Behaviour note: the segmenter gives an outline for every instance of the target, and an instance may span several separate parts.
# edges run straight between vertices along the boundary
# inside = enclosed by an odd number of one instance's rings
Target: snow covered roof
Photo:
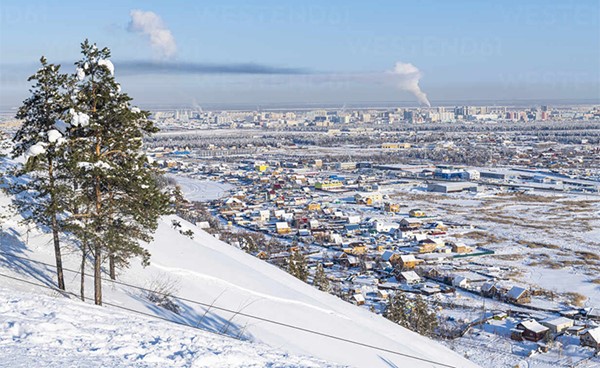
[[[518,286],[514,286],[508,291],[507,296],[509,298],[515,300],[519,299],[527,290],[527,289]]]
[[[361,294],[354,294],[353,297],[355,300],[355,301],[360,302],[364,302],[365,300],[364,296]]]
[[[407,255],[401,255],[400,258],[403,262],[415,262],[416,260],[416,258],[411,254]]]
[[[536,321],[534,320],[528,320],[520,323],[519,325],[523,327],[528,330],[532,331],[536,333],[542,333],[549,330],[548,329],[548,328],[542,325]]]
[[[381,257],[383,261],[389,261],[391,257],[397,254],[399,254],[393,251],[387,250],[385,251],[384,251]]]
[[[481,287],[481,291],[484,292],[489,292],[495,285],[495,283],[493,282],[485,282]]]
[[[565,326],[565,325],[569,326],[573,325],[573,320],[570,319],[565,317],[559,317],[557,318],[547,319],[540,322],[546,326],[558,327]]]
[[[420,281],[421,278],[420,277],[415,271],[406,271],[400,273],[402,277],[403,278],[408,282],[416,282]]]

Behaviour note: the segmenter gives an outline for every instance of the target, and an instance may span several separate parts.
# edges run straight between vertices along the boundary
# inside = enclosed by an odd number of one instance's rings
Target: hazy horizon
[[[431,100],[433,105],[457,101],[571,101],[600,102],[600,4],[596,1],[545,1],[486,3],[467,0],[448,2],[430,0],[417,4],[386,1],[376,5],[350,1],[322,3],[302,2],[284,4],[268,1],[255,6],[239,0],[223,2],[181,3],[176,7],[159,2],[124,1],[112,4],[84,4],[70,0],[55,4],[34,0],[25,5],[17,1],[7,1],[0,3],[0,105],[5,108],[19,105],[28,93],[29,84],[26,80],[37,68],[36,64],[42,54],[71,73],[79,54],[79,45],[85,38],[111,49],[118,81],[139,105],[207,105],[354,104],[363,102],[426,105]]]

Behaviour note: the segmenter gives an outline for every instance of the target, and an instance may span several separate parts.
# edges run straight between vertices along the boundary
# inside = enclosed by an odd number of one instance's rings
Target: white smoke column
[[[405,90],[413,94],[421,104],[431,107],[431,105],[425,93],[419,88],[419,80],[421,79],[422,75],[418,68],[409,63],[397,62],[393,70],[388,72],[394,76],[393,80],[399,89]]]
[[[158,52],[161,57],[166,58],[170,58],[175,55],[177,48],[175,40],[171,32],[166,26],[163,21],[158,15],[151,11],[135,10],[130,11],[131,20],[127,29],[131,32],[140,33],[146,35],[149,39],[154,50]]]

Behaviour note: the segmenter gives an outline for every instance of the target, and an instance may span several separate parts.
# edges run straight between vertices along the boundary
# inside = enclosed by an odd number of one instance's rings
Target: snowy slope
[[[89,366],[198,367],[314,367],[329,366],[325,362],[274,352],[266,345],[243,342],[230,338],[178,326],[154,319],[135,316],[131,314],[88,305],[61,297],[45,295],[38,290],[37,294],[26,293],[0,287],[0,339],[0,366],[13,367],[50,367]]]
[[[134,260],[130,268],[119,275],[119,281],[146,287],[155,279],[174,279],[180,288],[176,295],[186,298],[230,309],[259,317],[357,341],[402,354],[386,352],[222,311],[185,301],[178,301],[183,311],[180,317],[157,307],[143,299],[140,291],[127,286],[104,283],[104,301],[209,329],[267,344],[278,350],[300,355],[308,355],[334,363],[360,367],[435,367],[439,365],[402,356],[409,355],[458,367],[471,367],[475,365],[443,346],[392,323],[381,317],[317,290],[269,264],[217,240],[210,235],[179,218],[185,229],[192,229],[195,235],[193,241],[170,227],[172,217],[166,217],[161,222],[154,241],[147,246],[152,254],[151,265],[144,269]],[[53,263],[53,255],[49,236],[34,228],[28,233],[17,216],[5,223],[1,239],[1,251],[10,255],[0,255],[0,272],[50,284],[55,279],[52,268],[13,258],[12,255]],[[65,250],[65,267],[76,270],[79,263],[79,253],[73,248]],[[67,290],[78,293],[79,274],[66,272]],[[30,290],[32,286],[7,281],[0,277],[0,286]],[[91,280],[87,280],[87,294],[91,296]],[[7,203],[9,199],[0,195],[0,205]]]

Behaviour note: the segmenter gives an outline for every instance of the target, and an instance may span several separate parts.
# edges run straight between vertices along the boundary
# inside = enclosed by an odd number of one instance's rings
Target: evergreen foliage
[[[388,306],[383,315],[388,319],[422,335],[427,336],[432,336],[437,326],[437,318],[435,313],[431,312],[425,300],[419,294],[412,300],[408,298],[403,292],[398,292],[390,296]]]
[[[93,254],[95,303],[102,304],[101,279],[101,267],[107,260],[111,278],[116,278],[116,267],[126,267],[132,258],[139,257],[144,265],[148,265],[150,254],[140,243],[151,241],[160,216],[173,210],[168,195],[160,188],[158,168],[150,163],[142,150],[143,137],[158,131],[148,118],[150,113],[131,105],[131,98],[123,92],[114,77],[114,67],[110,60],[110,49],[100,49],[86,40],[81,45],[82,58],[75,63],[76,73],[70,76],[60,73],[60,67],[41,59],[42,67],[28,80],[35,81],[29,98],[25,100],[17,115],[24,123],[14,137],[14,156],[27,156],[27,161],[17,174],[23,176],[22,185],[17,188],[16,202],[22,213],[26,213],[36,223],[49,226],[53,230],[60,289],[64,289],[58,237],[59,231],[68,231],[80,240],[82,252],[82,274],[85,267],[86,254]],[[83,276],[81,291],[83,296]]]
[[[106,48],[100,49],[86,40],[81,45],[82,59],[75,63],[77,69],[70,95],[71,108],[67,119],[71,126],[70,167],[77,189],[75,200],[76,212],[83,222],[78,233],[85,237],[94,255],[95,301],[98,305],[102,303],[100,267],[105,258],[109,260],[111,278],[115,278],[115,267],[126,267],[131,258],[140,256],[144,265],[148,264],[150,255],[139,243],[152,240],[152,235],[158,225],[160,215],[168,213],[170,206],[167,195],[160,190],[155,179],[157,168],[151,165],[141,149],[144,135],[156,132],[157,128],[148,119],[149,113],[130,105],[131,98],[122,92],[114,77],[114,69],[110,60],[110,50]]]
[[[71,188],[68,184],[65,167],[65,140],[62,120],[65,116],[66,104],[64,91],[68,78],[65,74],[61,74],[59,65],[49,64],[43,56],[40,60],[42,66],[27,80],[35,82],[30,90],[31,96],[25,100],[15,116],[24,121],[12,140],[14,144],[13,153],[15,157],[25,155],[26,163],[14,173],[22,179],[11,186],[15,196],[14,203],[26,220],[50,228],[53,235],[53,241],[57,271],[57,287],[65,290],[59,234],[64,227],[63,216],[66,209],[66,198],[71,197]]]
[[[329,281],[327,278],[327,276],[322,263],[319,263],[316,268],[315,274],[313,282],[314,286],[316,286],[319,290],[327,292],[331,291],[330,290],[330,286]]]
[[[305,256],[296,250],[292,253],[288,259],[288,273],[305,282],[307,281],[309,275],[307,262]]]

